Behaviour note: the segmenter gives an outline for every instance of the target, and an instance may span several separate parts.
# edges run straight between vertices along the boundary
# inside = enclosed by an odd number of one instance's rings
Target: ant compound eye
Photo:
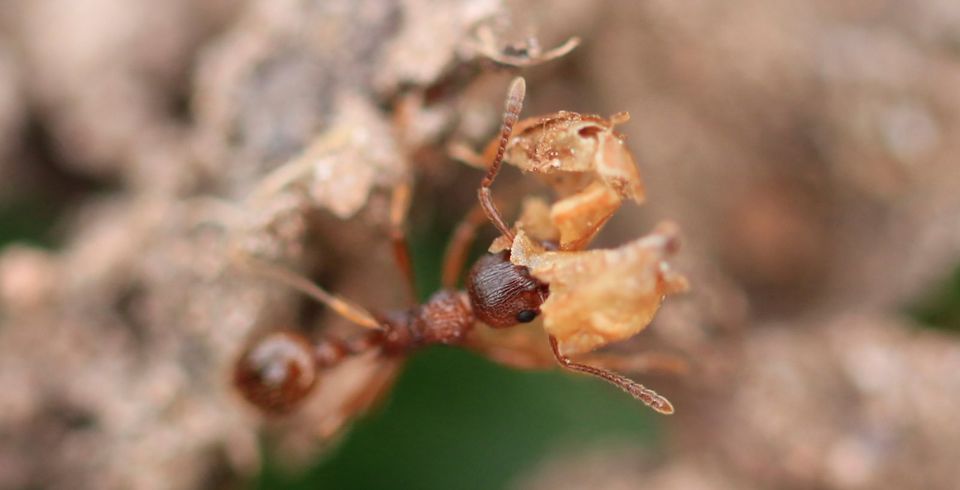
[[[538,313],[536,310],[523,310],[517,313],[516,320],[520,323],[528,323],[532,321],[537,317]]]
[[[302,335],[288,331],[270,334],[255,341],[238,359],[234,371],[234,383],[246,400],[267,412],[276,413],[286,412],[296,407],[302,401],[315,385],[318,375],[312,352],[312,346]]]

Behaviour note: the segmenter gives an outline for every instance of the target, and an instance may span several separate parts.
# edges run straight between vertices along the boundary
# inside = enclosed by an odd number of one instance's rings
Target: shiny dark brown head
[[[254,341],[238,359],[234,369],[234,384],[249,402],[269,413],[285,413],[296,407],[306,396],[317,382],[318,374],[312,347],[309,341],[301,335],[292,331],[277,331],[269,334]]]
[[[526,267],[514,265],[509,261],[509,251],[504,251],[497,254],[489,254],[479,259],[470,270],[467,281],[467,288],[476,318],[493,328],[502,328],[532,321],[540,314],[540,306],[549,294],[549,285],[534,278]]]

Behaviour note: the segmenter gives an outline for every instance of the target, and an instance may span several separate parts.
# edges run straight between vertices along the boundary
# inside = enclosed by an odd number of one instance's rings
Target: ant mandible
[[[525,92],[525,80],[519,77],[511,83],[506,101],[497,153],[481,182],[478,193],[481,214],[476,209],[456,231],[445,258],[442,289],[431,296],[425,303],[406,309],[375,314],[323,289],[311,281],[284,268],[264,263],[251,264],[255,270],[298,290],[325,304],[344,318],[369,330],[364,334],[348,340],[327,337],[313,344],[301,334],[288,330],[271,333],[255,341],[241,354],[234,368],[234,382],[245,399],[268,413],[285,413],[298,406],[316,386],[322,373],[350,357],[372,352],[378,356],[394,358],[406,356],[417,348],[435,344],[464,345],[478,321],[494,329],[502,329],[533,321],[540,313],[540,307],[550,293],[549,285],[532,276],[527,268],[512,264],[509,250],[480,257],[468,272],[465,291],[453,289],[476,227],[486,217],[506,237],[512,241],[515,235],[504,221],[491,197],[491,187],[499,171],[512,131],[521,111]],[[674,409],[667,399],[627,377],[603,368],[575,362],[561,352],[556,338],[548,336],[553,357],[561,367],[600,378],[620,388],[659,413],[672,414]],[[391,206],[391,239],[395,256],[412,289],[413,278],[407,243],[402,231],[403,212],[409,200],[409,186],[401,186],[395,191]]]

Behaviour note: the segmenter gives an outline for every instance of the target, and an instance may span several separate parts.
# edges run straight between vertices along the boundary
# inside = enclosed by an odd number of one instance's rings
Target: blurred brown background
[[[629,1],[65,0],[8,0],[0,7],[0,387],[0,488],[635,488],[688,489],[765,488],[955,488],[960,480],[960,268],[960,3],[952,0],[897,1],[661,0]],[[546,48],[578,35],[584,43],[566,57],[520,71],[528,82],[527,116],[564,109],[605,115],[628,110],[633,119],[622,127],[648,187],[647,204],[625,207],[600,237],[606,246],[637,237],[663,218],[679,222],[685,237],[676,265],[693,283],[692,293],[669,300],[651,328],[616,350],[673,352],[690,360],[689,375],[643,378],[678,406],[674,417],[656,417],[596,382],[559,374],[513,372],[457,350],[434,349],[414,358],[383,407],[330,442],[315,434],[335,389],[289,420],[266,422],[239,401],[227,383],[229,364],[251,333],[281,325],[299,325],[311,332],[349,329],[298,295],[235,271],[227,252],[236,242],[305,271],[332,289],[369,306],[401,305],[404,288],[389,258],[384,229],[390,185],[412,176],[417,186],[410,222],[422,295],[436,288],[439,256],[450,230],[473,201],[479,173],[447,157],[446,144],[463,140],[479,147],[495,130],[509,71],[482,58],[474,47],[481,29],[490,28],[499,49],[535,36]],[[349,135],[330,188],[308,183],[311,192],[280,194],[252,205],[247,198],[265,175],[329,134]],[[494,191],[513,210],[521,197],[544,190],[509,168]],[[357,365],[337,375],[348,383],[367,367]]]

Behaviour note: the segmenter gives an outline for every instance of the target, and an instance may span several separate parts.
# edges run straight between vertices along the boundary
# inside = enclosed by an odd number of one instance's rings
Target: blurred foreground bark
[[[0,51],[0,124],[4,177],[16,185],[2,191],[15,198],[18,186],[44,191],[43,165],[109,189],[87,193],[69,216],[62,249],[54,252],[20,246],[7,248],[0,259],[3,324],[0,328],[0,378],[6,387],[0,401],[0,488],[197,488],[223,485],[257,469],[257,418],[231,392],[228,369],[242,342],[257,329],[298,324],[299,301],[290,293],[238,271],[229,251],[241,246],[298,268],[335,273],[334,263],[368,263],[343,281],[360,286],[391,265],[385,258],[386,190],[410,174],[406,156],[399,152],[389,115],[383,111],[408,87],[430,85],[465,56],[457,52],[473,25],[498,13],[498,2],[269,1],[240,3],[215,0],[159,2],[45,0],[5,3]],[[331,176],[315,178],[308,193],[283,193],[245,204],[266,173],[291,159],[323,135],[338,132],[348,137]],[[298,424],[305,440],[317,441],[324,426],[337,426],[337,382],[332,382]],[[5,135],[29,129],[39,127],[42,152]],[[370,365],[346,365],[341,384],[362,384]],[[389,287],[362,296],[365,301],[393,301]],[[315,202],[324,203],[347,223],[315,212]],[[441,104],[438,123],[448,122],[451,111]]]

